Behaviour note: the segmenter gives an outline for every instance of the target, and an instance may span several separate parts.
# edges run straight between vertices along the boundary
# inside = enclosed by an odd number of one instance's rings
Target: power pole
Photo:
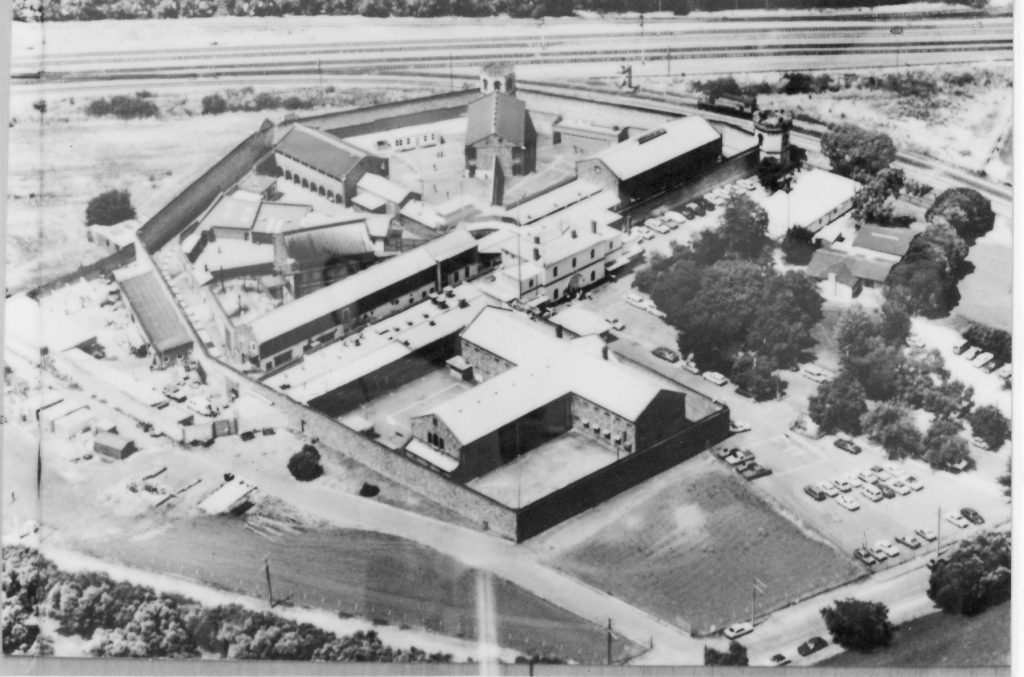
[[[607,645],[607,664],[610,665],[612,664],[612,621],[609,617],[608,622],[606,635]]]
[[[751,620],[751,625],[754,626],[756,615],[756,601],[757,593],[760,592],[764,594],[766,587],[764,583],[759,580],[755,575],[752,579],[752,597]]]
[[[275,606],[272,591],[271,576],[269,568],[269,562],[267,558],[264,559],[265,569],[265,573],[267,586],[268,596],[268,601],[271,609]]]
[[[449,53],[449,73],[450,91],[454,90],[453,75],[453,56],[451,50]]]

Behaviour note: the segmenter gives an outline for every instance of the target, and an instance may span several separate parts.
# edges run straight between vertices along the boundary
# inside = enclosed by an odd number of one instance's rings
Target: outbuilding
[[[133,441],[114,433],[108,432],[99,432],[94,436],[93,447],[94,452],[115,459],[121,460],[129,456],[136,451],[136,449]]]

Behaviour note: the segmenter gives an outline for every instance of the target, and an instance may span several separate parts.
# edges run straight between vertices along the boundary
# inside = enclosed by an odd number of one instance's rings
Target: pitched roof
[[[272,202],[262,202],[256,215],[252,230],[256,232],[268,233],[287,232],[297,227],[302,220],[312,211],[312,207],[308,205],[293,204]]]
[[[690,116],[671,121],[659,128],[646,133],[640,136],[628,139],[603,150],[594,157],[598,159],[621,180],[629,179],[661,165],[681,155],[721,139],[721,134],[704,119],[696,116]]]
[[[249,230],[253,224],[261,205],[259,200],[247,199],[239,195],[221,195],[213,205],[202,218],[200,228],[207,229],[215,227]]]
[[[465,145],[472,145],[495,134],[504,140],[520,146],[525,145],[533,129],[532,122],[525,108],[525,104],[514,96],[503,92],[492,92],[470,103],[467,108],[467,127]]]
[[[345,143],[330,135],[296,123],[276,145],[276,150],[289,157],[305,164],[337,180],[342,180],[367,154],[355,147]]]
[[[384,177],[372,173],[368,173],[362,176],[357,183],[358,190],[364,191],[394,204],[401,204],[410,197],[412,191],[404,186]]]
[[[168,293],[161,286],[154,271],[149,271],[140,275],[119,280],[125,296],[149,341],[157,351],[162,352],[192,345],[192,338],[182,322]]]
[[[864,225],[858,232],[852,246],[901,257],[905,255],[912,241],[918,233],[906,228],[892,228],[873,225]]]
[[[882,282],[886,280],[894,264],[890,261],[875,261],[838,251],[824,248],[815,252],[805,271],[808,276],[817,279],[827,279],[830,273],[835,273],[841,283],[850,275],[860,279]]]
[[[332,227],[298,232],[285,236],[285,245],[288,255],[301,264],[307,263],[327,264],[339,258],[359,258],[373,255],[374,250],[364,222],[360,222]]]

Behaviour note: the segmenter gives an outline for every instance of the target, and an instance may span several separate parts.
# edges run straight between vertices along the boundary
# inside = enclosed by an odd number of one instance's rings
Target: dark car
[[[652,350],[653,355],[663,360],[674,363],[680,360],[680,356],[674,351],[665,347],[657,347]]]
[[[828,497],[825,493],[816,487],[812,485],[808,485],[803,488],[804,493],[811,497],[818,502],[823,501]]]
[[[875,484],[881,492],[884,498],[889,499],[893,499],[896,495],[895,490],[884,482],[880,481]]]
[[[691,220],[695,218],[696,214],[693,209],[683,206],[685,207],[680,208],[680,212],[687,220]]]
[[[773,471],[769,468],[762,466],[755,462],[751,462],[740,471],[740,475],[749,481],[751,481],[770,475]]]
[[[771,661],[774,666],[784,666],[790,664],[791,660],[783,654],[777,653],[771,657]]]
[[[701,197],[696,200],[699,205],[704,208],[705,211],[714,211],[716,207],[714,203],[704,197]]]
[[[741,387],[737,387],[736,392],[739,395],[744,397],[753,399],[754,395],[751,391],[745,388]]]
[[[878,562],[876,559],[868,549],[864,548],[857,548],[854,553],[855,558],[867,565],[872,565]]]
[[[960,512],[962,516],[977,526],[986,522],[979,513],[972,508],[967,507],[962,509]]]
[[[712,452],[715,457],[723,460],[727,457],[732,455],[740,449],[733,447],[716,447]]]
[[[819,636],[815,636],[806,641],[797,648],[798,653],[802,656],[807,656],[816,652],[822,649],[828,645],[827,641]]]
[[[852,441],[840,438],[834,442],[834,446],[855,455],[860,454],[862,450],[859,446]]]

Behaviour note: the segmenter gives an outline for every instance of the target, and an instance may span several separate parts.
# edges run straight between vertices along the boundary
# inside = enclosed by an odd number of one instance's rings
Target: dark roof
[[[905,228],[892,228],[870,225],[865,225],[860,228],[852,246],[901,257],[906,254],[911,242],[918,233]]]
[[[849,280],[849,274],[858,279],[869,280],[876,282],[885,282],[894,263],[892,262],[875,261],[849,255],[843,252],[829,249],[819,249],[814,254],[805,271],[808,276],[817,279],[827,279],[830,273],[835,273],[838,281],[853,286]]]
[[[301,264],[319,264],[324,265],[341,258],[353,258],[374,257],[374,249],[363,222],[358,223],[300,232],[286,235],[285,244],[288,255]]]
[[[277,144],[276,150],[293,159],[303,163],[336,179],[341,180],[366,157],[365,153],[354,148],[329,135],[300,125],[294,125]]]
[[[155,272],[150,271],[140,275],[119,281],[125,296],[149,341],[158,352],[165,352],[184,347],[191,347],[193,342],[191,336],[182,322],[169,295],[161,286]]]
[[[514,96],[503,92],[493,92],[470,103],[467,108],[467,128],[465,145],[472,145],[495,134],[503,140],[521,146],[525,145],[535,134],[531,119],[525,108],[525,104]]]

